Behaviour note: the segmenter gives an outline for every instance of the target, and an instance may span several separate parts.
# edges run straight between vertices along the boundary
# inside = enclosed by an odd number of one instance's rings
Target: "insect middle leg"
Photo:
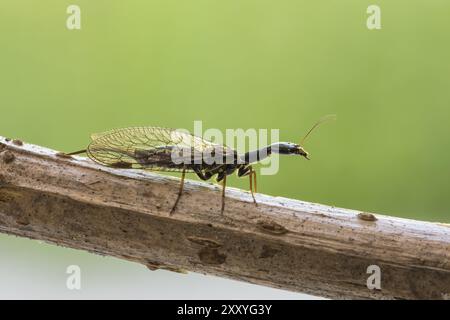
[[[221,182],[222,180],[222,196],[221,209],[221,213],[223,216],[225,205],[225,196],[226,182],[226,178],[227,174],[230,174],[234,169],[223,167],[217,167],[207,171],[202,171],[200,167],[198,166],[194,166],[193,169],[194,171],[200,179],[205,180],[209,180],[213,175],[217,173],[217,182]]]
[[[171,215],[174,213],[180,199],[183,191],[184,185],[185,176],[186,170],[187,169],[183,168],[181,180],[178,194],[175,203],[170,212],[170,216]]]
[[[257,190],[256,176],[256,172],[250,167],[249,179],[250,189],[251,194],[253,199],[253,201],[257,207],[257,203],[254,195],[254,191],[256,194]],[[254,183],[253,185],[252,180],[254,176]]]
[[[198,166],[194,166],[193,169],[194,171],[200,179],[205,181],[209,180],[212,176],[212,174],[211,173],[207,171],[203,173],[200,167]]]
[[[222,216],[224,211],[225,205],[225,197],[226,181],[226,175],[224,175],[223,180],[222,197],[221,210],[221,214]]]

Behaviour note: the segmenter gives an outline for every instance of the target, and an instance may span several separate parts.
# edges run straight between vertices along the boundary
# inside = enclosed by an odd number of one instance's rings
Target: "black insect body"
[[[221,213],[224,211],[225,197],[226,177],[236,172],[239,177],[249,176],[250,191],[256,206],[256,201],[254,195],[256,191],[256,172],[252,169],[252,164],[260,161],[274,153],[286,155],[298,155],[308,159],[308,153],[298,144],[287,142],[278,142],[258,150],[248,152],[241,156],[234,150],[226,146],[218,145],[180,130],[167,128],[153,127],[128,127],[91,135],[92,140],[87,149],[71,153],[69,155],[87,153],[88,157],[94,161],[106,166],[122,169],[139,169],[155,171],[178,172],[182,173],[180,186],[177,198],[170,213],[173,214],[177,206],[183,191],[185,172],[194,172],[201,180],[208,180],[215,176],[217,181],[223,183]],[[312,127],[305,137],[303,141],[316,126],[324,120],[321,120]]]

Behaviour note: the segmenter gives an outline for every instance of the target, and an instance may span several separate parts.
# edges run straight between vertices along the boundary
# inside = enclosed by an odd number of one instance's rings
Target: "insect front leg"
[[[254,195],[254,191],[256,194],[257,190],[256,175],[256,171],[253,170],[252,166],[249,166],[245,167],[240,167],[238,171],[238,176],[240,177],[249,175],[249,184],[250,190],[253,200],[253,201],[257,207],[257,203]],[[253,178],[254,180],[254,185],[253,182]]]
[[[241,177],[249,175],[252,169],[252,167],[250,166],[244,166],[240,167],[237,174],[238,174],[238,177]]]

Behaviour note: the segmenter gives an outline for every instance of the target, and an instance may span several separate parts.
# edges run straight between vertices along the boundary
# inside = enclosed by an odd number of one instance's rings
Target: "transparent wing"
[[[190,150],[192,155],[199,155],[207,153],[206,151],[214,149],[217,154],[217,150],[225,156],[230,156],[234,154],[234,150],[225,146],[221,146],[179,130],[175,129],[155,127],[128,127],[91,135],[92,141],[87,149],[87,155],[94,161],[107,166],[119,168],[142,169],[146,169],[158,171],[181,171],[185,165],[179,161],[174,163],[172,156],[173,149],[180,150]],[[186,171],[192,171],[188,166]]]

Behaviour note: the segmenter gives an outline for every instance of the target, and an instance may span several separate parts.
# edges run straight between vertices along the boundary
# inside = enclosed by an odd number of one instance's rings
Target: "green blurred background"
[[[202,120],[205,127],[224,128],[279,128],[282,140],[297,141],[309,126],[324,114],[338,114],[338,122],[320,128],[307,143],[313,161],[307,162],[297,158],[282,158],[278,175],[260,177],[260,192],[406,217],[450,222],[449,208],[450,172],[449,126],[450,110],[450,3],[446,1],[378,1],[382,11],[382,30],[370,31],[365,26],[367,1],[316,1],[280,0],[185,1],[53,0],[1,0],[0,100],[1,106],[0,131],[2,135],[18,137],[30,142],[61,150],[80,149],[88,143],[90,133],[123,126],[146,125],[192,128],[194,120]],[[68,4],[77,4],[81,7],[82,29],[70,31],[65,27]],[[232,179],[231,185],[247,188],[247,183]]]
[[[202,120],[204,128],[280,128],[281,140],[298,141],[311,124],[325,114],[336,113],[339,120],[318,129],[306,144],[313,161],[292,157],[282,157],[278,175],[259,177],[259,192],[326,204],[422,220],[449,222],[450,158],[450,40],[450,3],[445,0],[420,1],[416,0],[376,1],[347,0],[341,1],[257,0],[197,1],[151,0],[1,0],[0,5],[0,28],[2,45],[0,52],[0,134],[65,151],[79,150],[88,143],[90,133],[123,126],[150,125],[192,129],[194,120]],[[81,6],[82,29],[71,31],[66,28],[66,9],[71,3]],[[366,9],[371,4],[378,4],[382,11],[382,30],[368,30]],[[247,189],[247,181],[232,177],[230,185]]]

